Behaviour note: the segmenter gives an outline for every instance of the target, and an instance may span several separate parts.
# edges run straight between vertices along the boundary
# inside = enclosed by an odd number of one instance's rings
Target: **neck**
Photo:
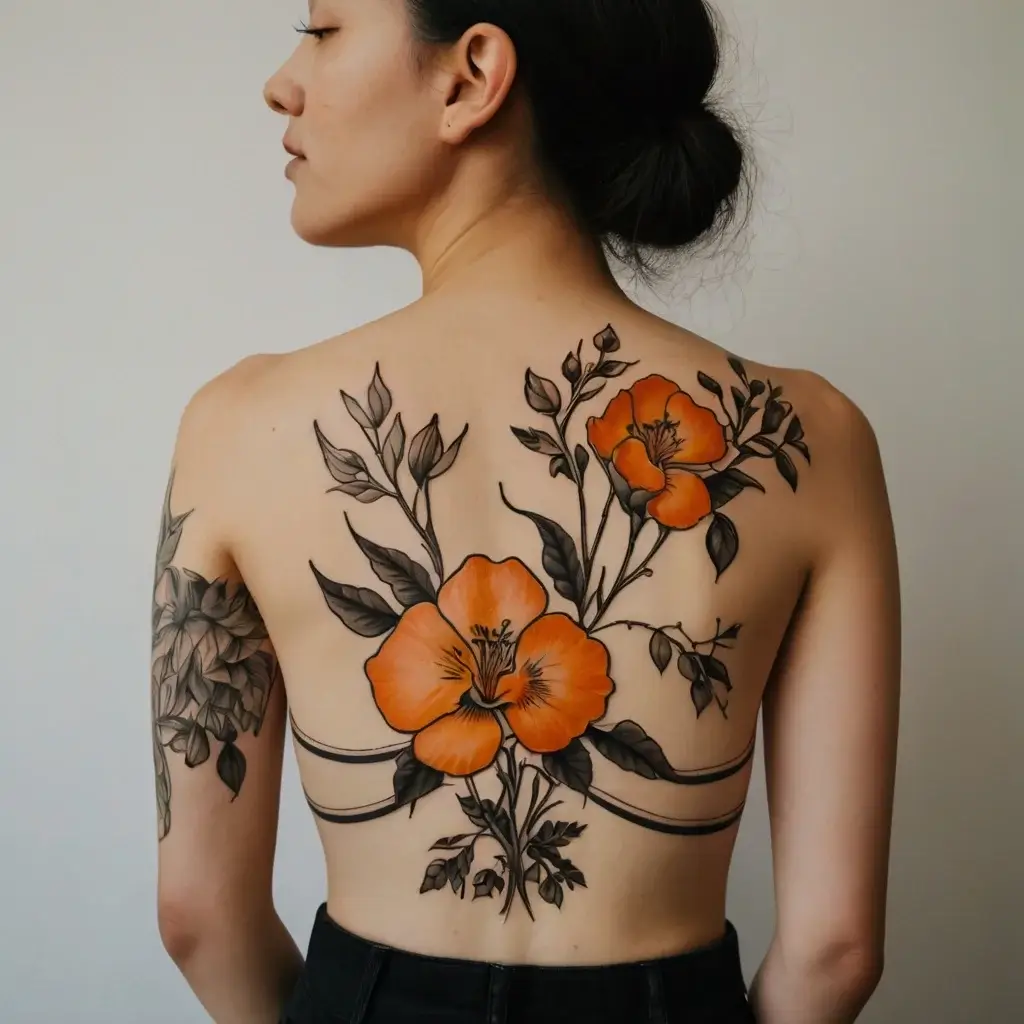
[[[451,211],[435,217],[413,252],[422,270],[424,296],[498,286],[505,292],[520,291],[535,294],[546,292],[552,287],[606,290],[622,295],[599,244],[586,237],[567,214],[541,196],[519,194],[485,210],[471,213]]]

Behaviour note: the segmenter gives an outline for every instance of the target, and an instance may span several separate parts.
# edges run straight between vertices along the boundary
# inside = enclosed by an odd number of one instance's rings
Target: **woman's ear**
[[[514,84],[517,70],[517,59],[514,45],[505,31],[485,23],[471,27],[451,48],[445,58],[448,90],[441,129],[442,139],[451,144],[462,143],[473,132],[491,121],[503,107]]]

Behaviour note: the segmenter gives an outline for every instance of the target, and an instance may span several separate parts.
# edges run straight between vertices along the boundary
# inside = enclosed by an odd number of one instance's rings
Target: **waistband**
[[[607,1009],[609,1000],[634,1007],[648,1005],[650,1021],[664,1019],[664,1006],[685,1006],[719,996],[730,998],[745,995],[737,932],[728,920],[723,938],[707,946],[669,957],[597,966],[549,966],[508,964],[430,956],[376,943],[349,932],[328,915],[325,903],[317,912],[306,960],[307,984],[353,1019],[360,1019],[378,984],[429,1004],[451,1006],[452,1010],[488,1007],[483,1019],[503,1024],[510,997],[518,1008],[515,1019],[533,1019],[529,1013],[531,1004],[543,1005],[546,1013],[558,1005],[571,1006],[577,1016],[589,1005]]]

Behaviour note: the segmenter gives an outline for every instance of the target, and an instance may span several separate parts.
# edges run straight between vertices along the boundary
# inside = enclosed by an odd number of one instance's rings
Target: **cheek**
[[[314,107],[308,95],[305,115],[312,130],[308,164],[296,175],[296,219],[319,223],[319,230],[338,235],[356,226],[383,219],[427,190],[439,157],[436,102],[394,71],[393,62],[389,72],[370,74],[369,69],[349,68],[329,86],[328,99]]]

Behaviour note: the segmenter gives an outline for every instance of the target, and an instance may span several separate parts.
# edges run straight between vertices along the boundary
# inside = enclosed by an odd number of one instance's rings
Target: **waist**
[[[318,911],[309,944],[302,989],[319,1011],[347,1020],[483,1020],[497,998],[505,1020],[668,1021],[664,1008],[719,1004],[723,1020],[746,1019],[723,1015],[745,1006],[745,992],[736,929],[727,921],[724,936],[710,945],[671,957],[590,967],[513,965],[429,956],[375,943],[349,932],[329,917],[325,905]]]

